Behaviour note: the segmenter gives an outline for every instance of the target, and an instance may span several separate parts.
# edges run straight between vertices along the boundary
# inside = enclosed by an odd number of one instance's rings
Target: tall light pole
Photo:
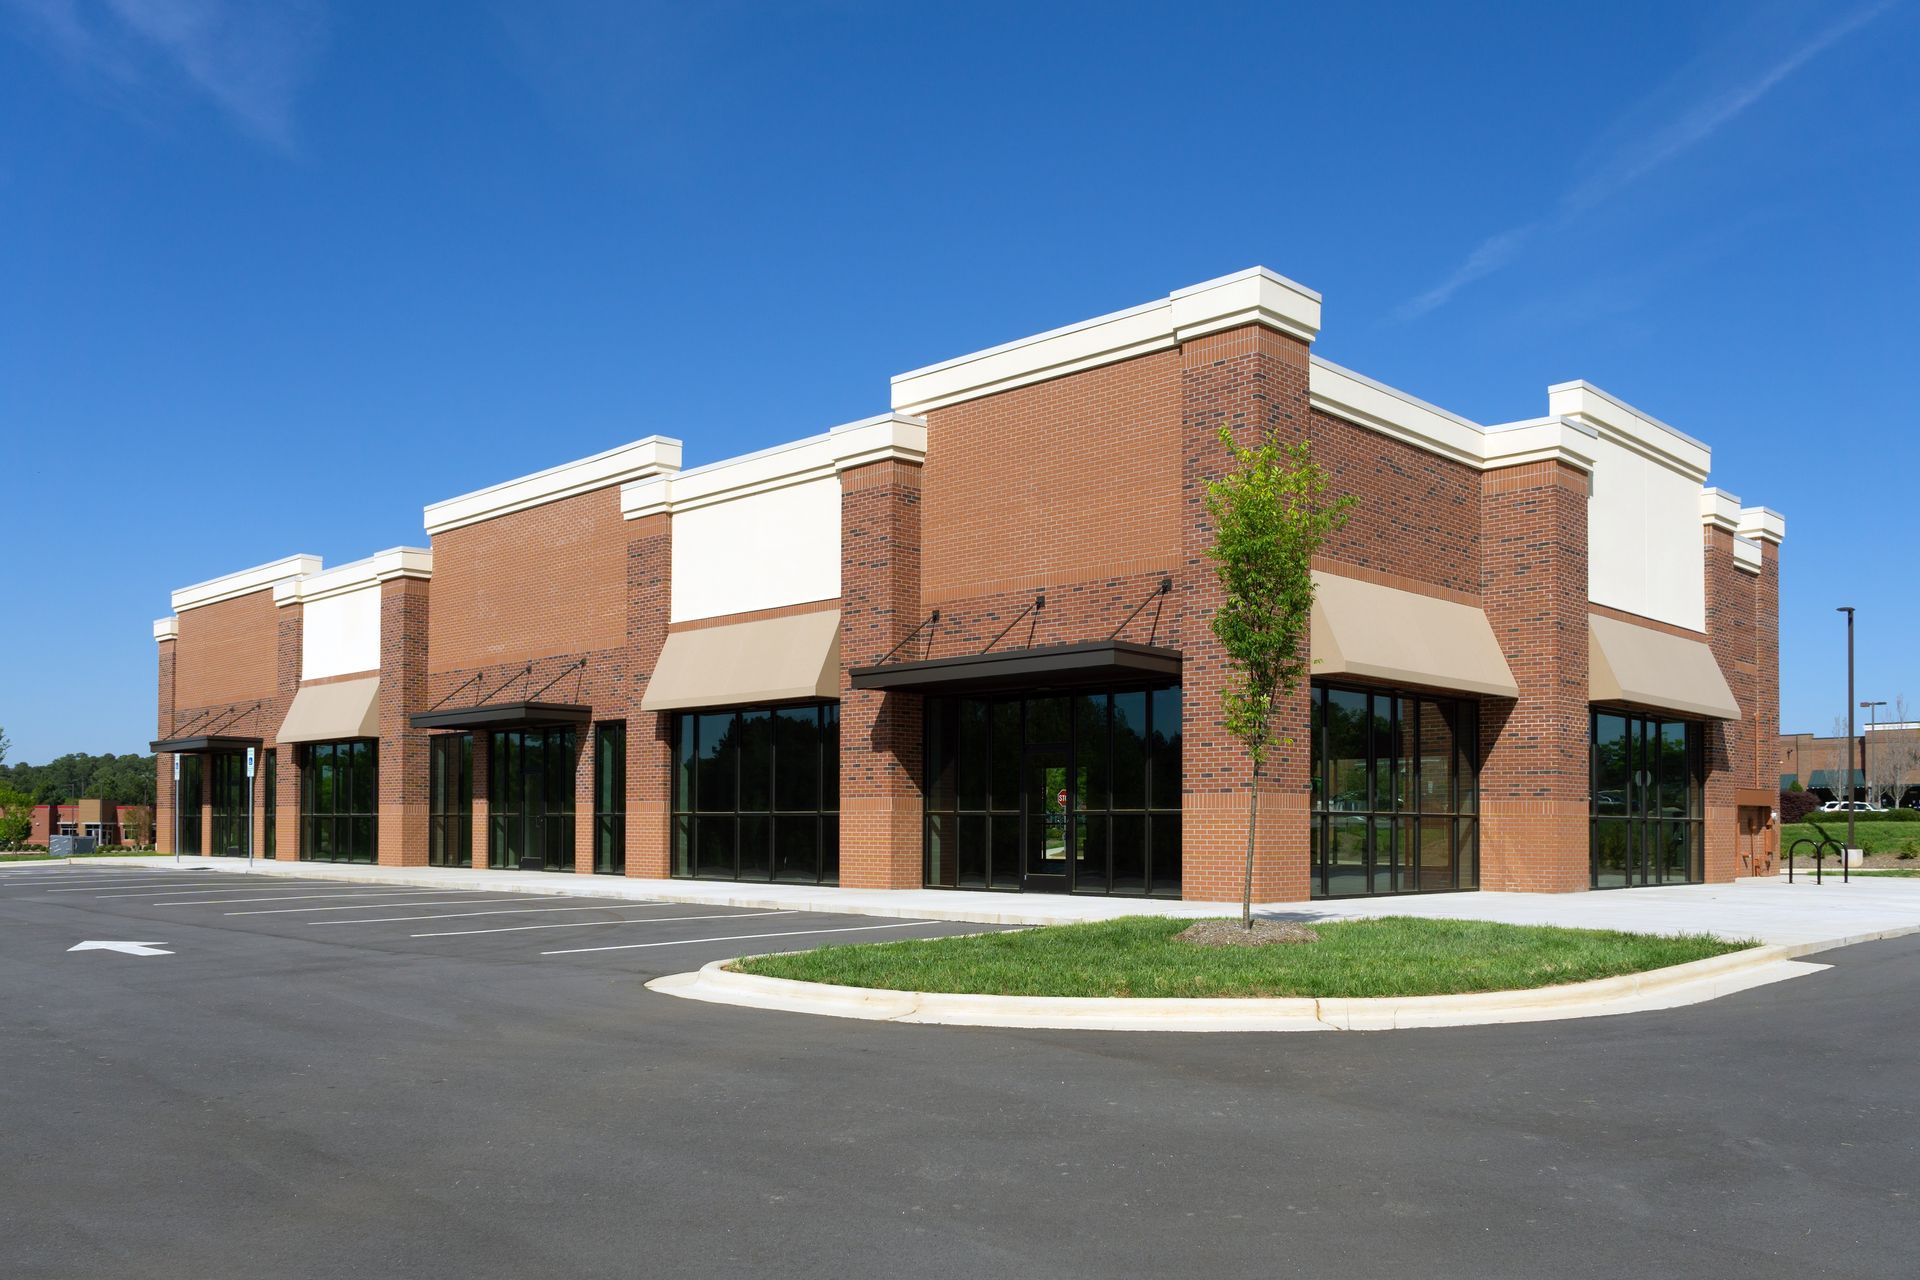
[[[1870,792],[1873,784],[1871,779],[1869,757],[1871,737],[1862,738],[1862,773]],[[1863,699],[1858,706],[1869,710],[1870,721],[1869,734],[1877,723],[1877,708],[1887,704],[1884,700],[1871,701]],[[1869,803],[1874,799],[1869,793]]]
[[[1855,607],[1841,606],[1836,609],[1847,616],[1847,755],[1845,781],[1847,804],[1847,859],[1851,859],[1851,851],[1855,846],[1855,820],[1853,807],[1854,739],[1855,734],[1854,707],[1854,623]]]

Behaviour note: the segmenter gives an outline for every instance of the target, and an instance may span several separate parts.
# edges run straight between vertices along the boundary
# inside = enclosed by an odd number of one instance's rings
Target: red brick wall
[[[1709,882],[1727,881],[1742,875],[1771,874],[1773,863],[1760,843],[1743,837],[1738,792],[1761,789],[1771,795],[1778,787],[1778,771],[1772,758],[1778,743],[1778,563],[1776,549],[1767,543],[1759,576],[1734,567],[1732,533],[1708,526],[1704,530],[1707,640],[1743,714],[1739,721],[1710,722],[1707,728],[1705,875]]]
[[[1244,750],[1225,732],[1220,699],[1227,677],[1227,661],[1208,623],[1222,596],[1207,553],[1214,534],[1204,506],[1205,483],[1223,473],[1228,459],[1216,436],[1225,421],[1244,445],[1271,429],[1290,442],[1314,429],[1308,401],[1308,349],[1305,342],[1251,325],[1184,344],[1181,383],[1183,463],[1181,478],[1184,573],[1176,577],[1174,593],[1189,624],[1179,634],[1183,651],[1183,894],[1187,899],[1232,900],[1240,897],[1244,881],[1249,772]],[[1253,888],[1255,901],[1304,899],[1309,896],[1309,710],[1305,685],[1276,716],[1277,740],[1263,769]]]
[[[271,589],[250,592],[237,598],[182,611],[178,617],[175,709],[203,707],[273,696],[277,692],[275,658],[277,622]]]
[[[425,710],[428,704],[428,636],[430,613],[430,581],[413,578],[395,578],[380,584],[380,682],[378,694],[379,754],[378,758],[379,862],[385,866],[425,866],[428,859],[429,733],[412,728],[410,717]]]
[[[297,687],[298,624],[295,620],[293,638],[295,661],[292,680],[283,661],[284,613],[299,607],[276,608],[270,587],[229,600],[180,612],[178,640],[160,642],[160,736],[199,736],[203,734],[261,738],[264,749],[273,745]],[[172,757],[164,755],[157,760],[158,834],[160,852],[173,852],[174,833]],[[212,857],[212,800],[209,773],[198,815],[183,815],[183,822],[200,822],[202,853]],[[263,806],[256,791],[253,833],[256,851],[261,849],[264,829]]]
[[[625,644],[627,531],[619,509],[618,486],[608,487],[433,535],[435,605],[429,629],[432,667],[437,672],[517,665],[537,658],[617,651]]]
[[[157,693],[156,740],[170,736],[174,721],[175,681],[177,640],[170,639],[157,642]],[[172,784],[173,756],[167,752],[156,755],[156,820],[155,847],[158,852],[173,853],[175,849],[174,828],[174,792]]]
[[[1309,423],[1316,460],[1330,472],[1334,490],[1358,497],[1345,529],[1331,537],[1321,553],[1330,570],[1370,569],[1403,580],[1477,597],[1481,590],[1480,557],[1484,498],[1480,473],[1470,467],[1312,409]]]
[[[1539,462],[1485,472],[1483,479],[1482,591],[1484,608],[1520,691],[1520,700],[1481,700],[1480,848],[1482,889],[1574,891],[1590,884],[1588,822],[1589,800],[1588,484],[1585,474],[1558,462]]]
[[[918,465],[886,460],[847,471],[842,475],[842,518],[840,884],[847,887],[912,888],[923,884],[921,779],[922,731],[921,700],[917,695],[853,690],[846,669],[878,661],[921,622],[922,471]]]
[[[924,604],[928,609],[999,593],[1016,593],[1043,585],[1164,572],[1181,547],[1177,478],[1181,455],[1178,352],[1163,352],[934,410],[927,415],[929,443],[924,480]]]
[[[631,877],[662,878],[670,873],[671,845],[671,715],[640,711],[639,702],[658,663],[668,629],[671,587],[671,516],[661,514],[629,522],[626,566],[628,651],[632,668],[632,707],[627,719],[627,815],[626,872]]]

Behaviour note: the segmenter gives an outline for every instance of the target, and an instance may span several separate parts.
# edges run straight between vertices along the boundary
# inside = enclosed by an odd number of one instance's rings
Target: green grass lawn
[[[1194,997],[1367,997],[1448,994],[1542,987],[1639,972],[1698,960],[1758,945],[1701,935],[1657,935],[1402,917],[1314,924],[1321,941],[1305,944],[1209,948],[1173,941],[1191,921],[1141,916],[1104,922],[950,938],[827,947],[801,953],[745,959],[737,967],[742,973],[883,989],[1040,996]]]
[[[1857,877],[1861,876],[1893,878],[1920,878],[1920,868],[1855,868],[1850,870],[1849,875]],[[1828,879],[1838,873],[1829,869],[1824,874]],[[1802,874],[1796,869],[1797,874]]]
[[[1903,849],[1920,852],[1920,823],[1863,821],[1855,819],[1855,838],[1857,845],[1868,854],[1897,853]],[[1823,833],[1842,844],[1846,842],[1846,825],[1845,814],[1823,816],[1818,827],[1809,822],[1785,825],[1781,829],[1781,852],[1783,860],[1793,841],[1803,838],[1818,840],[1823,838]],[[1802,852],[1799,861],[1810,857],[1810,853]]]

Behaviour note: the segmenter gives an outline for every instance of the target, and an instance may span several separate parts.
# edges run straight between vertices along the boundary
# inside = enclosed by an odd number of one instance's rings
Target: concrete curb
[[[729,971],[732,960],[714,961],[696,972],[665,976],[645,984],[652,990],[676,997],[762,1009],[877,1021],[1010,1028],[1196,1032],[1259,1031],[1383,1030],[1497,1024],[1609,1016],[1685,1006],[1830,968],[1794,958],[1814,951],[1915,932],[1920,928],[1897,928],[1830,942],[1762,947],[1652,971],[1577,984],[1520,991],[1400,998],[1146,999],[988,996],[894,991],[777,979]]]

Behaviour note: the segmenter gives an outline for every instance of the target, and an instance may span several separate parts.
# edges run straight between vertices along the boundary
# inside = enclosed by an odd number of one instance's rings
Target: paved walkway
[[[1856,941],[1920,930],[1920,880],[1861,877],[1845,885],[1832,877],[1823,885],[1756,878],[1725,884],[1563,894],[1477,892],[1324,902],[1260,904],[1263,915],[1310,920],[1402,915],[1659,932],[1702,931],[1784,945]],[[469,892],[488,891],[667,901],[776,910],[826,911],[885,917],[1027,925],[1076,922],[1142,914],[1195,917],[1238,913],[1238,904],[924,890],[868,890],[426,867],[400,868],[303,862],[256,862],[251,873]],[[181,868],[246,875],[244,860],[185,857]],[[176,866],[171,858],[85,859],[85,865],[144,865],[165,873]]]

